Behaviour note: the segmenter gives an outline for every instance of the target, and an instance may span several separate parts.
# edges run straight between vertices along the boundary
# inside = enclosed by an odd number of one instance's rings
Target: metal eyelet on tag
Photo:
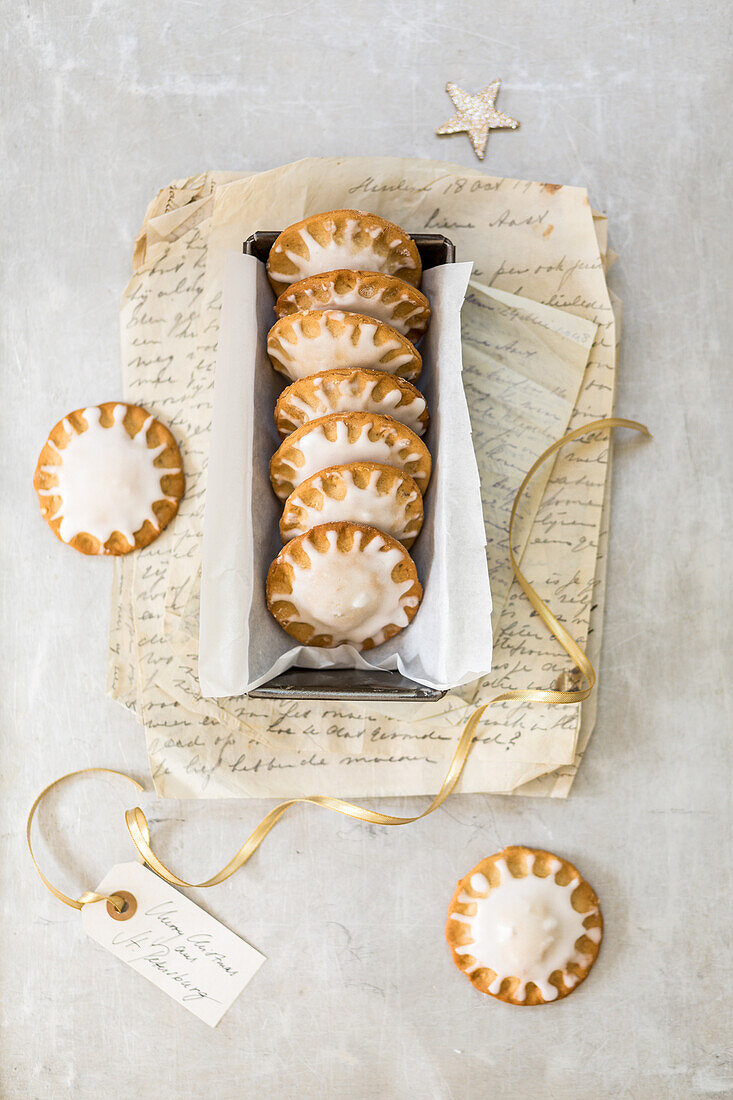
[[[113,896],[121,898],[125,904],[121,911],[116,910],[111,901],[107,901],[106,906],[107,912],[112,919],[119,921],[126,921],[133,917],[137,909],[137,901],[135,897],[127,891],[121,890],[113,891]]]

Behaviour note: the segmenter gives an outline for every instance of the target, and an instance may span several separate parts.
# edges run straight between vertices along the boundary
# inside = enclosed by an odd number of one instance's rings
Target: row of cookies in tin
[[[272,564],[267,577],[267,605],[279,624],[301,644],[330,647],[345,643],[367,650],[393,637],[413,619],[423,594],[409,550],[423,525],[423,493],[430,479],[432,461],[422,437],[430,424],[426,401],[415,385],[423,366],[417,346],[430,322],[430,304],[420,290],[421,262],[415,243],[402,229],[374,215],[346,209],[315,215],[283,231],[272,246],[267,266],[270,283],[278,296],[275,305],[276,321],[266,339],[271,365],[290,382],[275,405],[275,422],[282,441],[270,464],[270,482],[283,507],[279,530],[285,546]]]

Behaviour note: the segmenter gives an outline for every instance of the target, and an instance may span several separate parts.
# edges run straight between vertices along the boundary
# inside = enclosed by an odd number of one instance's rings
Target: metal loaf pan
[[[293,667],[247,694],[256,698],[341,700],[350,701],[426,701],[441,699],[446,692],[418,684],[395,671],[348,669],[310,669]],[[455,261],[455,245],[447,238],[438,234],[411,234],[419,252],[424,270]],[[280,231],[262,231],[254,232],[244,243],[243,252],[265,263],[270,250]]]

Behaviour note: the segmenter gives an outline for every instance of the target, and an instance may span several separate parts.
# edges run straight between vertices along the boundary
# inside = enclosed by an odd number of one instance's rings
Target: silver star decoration
[[[507,128],[516,129],[519,125],[518,121],[495,109],[494,103],[502,82],[497,79],[474,95],[468,93],[452,82],[447,82],[446,89],[458,111],[456,115],[445,123],[436,131],[439,136],[461,132],[467,132],[471,140],[477,157],[482,160],[484,156],[489,130],[497,128]]]

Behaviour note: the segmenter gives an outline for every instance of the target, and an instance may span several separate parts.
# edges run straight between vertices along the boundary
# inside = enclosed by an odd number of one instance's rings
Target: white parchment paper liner
[[[281,506],[269,483],[269,462],[280,441],[274,427],[273,409],[285,382],[269,365],[264,338],[274,321],[273,296],[262,264],[252,257],[232,252],[227,255],[215,381],[214,407],[205,504],[198,673],[204,697],[236,696],[264,683],[292,666],[396,669],[420,684],[444,689],[473,681],[491,671],[491,603],[479,478],[462,380],[460,312],[472,266],[468,263],[447,265],[425,271],[422,287],[432,303],[432,323],[420,349],[425,364],[418,384],[426,396],[432,420],[425,439],[433,458],[433,476],[425,498],[425,524],[412,552],[425,595],[414,622],[389,642],[363,654],[346,644],[330,650],[294,645],[266,609],[265,580],[269,566],[281,547],[278,528]]]

